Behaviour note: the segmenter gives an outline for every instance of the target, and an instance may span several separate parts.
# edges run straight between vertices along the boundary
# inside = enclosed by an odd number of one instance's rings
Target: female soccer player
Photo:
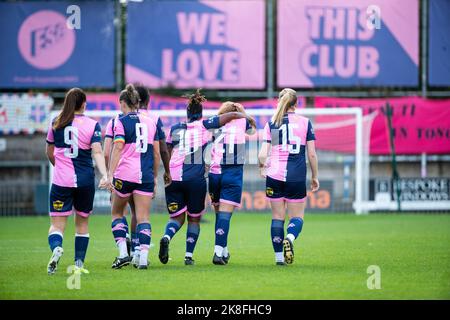
[[[185,265],[194,265],[192,257],[195,246],[199,236],[200,229],[199,222],[205,208],[206,188],[204,152],[207,145],[211,139],[211,133],[207,130],[218,128],[235,119],[247,118],[244,113],[232,112],[202,120],[203,104],[206,100],[198,89],[194,94],[190,95],[187,108],[187,122],[178,123],[171,127],[170,135],[167,140],[170,156],[170,173],[173,181],[165,189],[167,207],[170,217],[163,237],[160,242],[159,260],[164,264],[168,263],[169,255],[169,242],[184,223],[186,213],[188,217],[188,224],[186,238],[186,244]]]
[[[280,91],[277,109],[270,122],[266,124],[264,131],[264,139],[259,156],[261,175],[266,178],[266,194],[271,203],[272,213],[271,237],[277,265],[292,264],[294,259],[294,248],[293,243],[302,230],[306,196],[306,174],[305,149],[307,150],[310,167],[312,172],[311,183],[311,189],[313,193],[319,189],[318,170],[318,162],[315,150],[315,138],[311,122],[305,117],[295,114],[297,103],[297,96],[294,90],[287,88]],[[289,220],[286,239],[284,237],[284,223],[287,209]]]
[[[228,252],[227,243],[231,217],[235,207],[240,207],[242,191],[243,171],[243,166],[245,161],[246,141],[246,133],[251,134],[255,134],[256,124],[252,118],[244,118],[231,121],[222,127],[213,137],[213,145],[211,151],[211,161],[209,175],[209,193],[216,212],[215,237],[215,246],[214,250],[213,263],[217,265],[224,265],[228,263],[230,256]],[[228,101],[222,104],[218,112],[219,116],[231,112],[240,112],[245,114],[244,107],[240,104]]]
[[[170,183],[171,180],[169,166],[169,154],[165,140],[165,134],[163,130],[163,125],[158,115],[147,110],[150,98],[149,92],[147,88],[141,85],[137,85],[135,88],[139,95],[139,112],[143,112],[154,120],[157,126],[158,135],[159,139],[160,155],[165,170],[164,179],[166,183]],[[125,216],[128,212],[128,210],[125,206],[123,221],[127,234],[127,247],[131,247],[128,251],[132,258],[132,265],[138,268],[140,251],[138,235],[136,231],[136,217],[134,207],[133,198],[130,196],[129,205],[131,212],[131,245],[128,244],[128,224]],[[115,120],[113,117],[108,123],[106,129],[106,134],[104,148],[105,159],[108,168],[111,151],[112,142],[114,135],[113,129]],[[122,114],[118,116],[122,116],[124,111],[121,110]]]
[[[121,114],[115,117],[111,118],[107,124],[105,131],[104,147],[103,149],[106,166],[107,170],[109,167],[109,163],[111,158],[111,154],[113,142],[114,134],[114,125],[117,118],[123,116],[124,110],[121,110]],[[125,206],[122,220],[124,227],[126,231],[126,236],[127,252],[133,256],[134,251],[135,247],[140,245],[135,243],[135,238],[131,237],[130,240],[129,227],[128,222],[126,216],[128,213],[128,208]],[[130,199],[131,221],[131,225],[132,235],[135,231],[136,225],[136,218],[134,210],[134,205],[131,198]],[[112,194],[110,198],[112,204]]]
[[[112,232],[119,250],[119,255],[112,264],[112,268],[117,269],[129,264],[131,259],[128,254],[125,241],[126,233],[125,227],[122,221],[124,209],[132,196],[133,200],[137,222],[136,229],[140,246],[139,269],[148,269],[148,254],[151,238],[151,226],[149,220],[149,211],[153,194],[159,166],[159,148],[157,126],[153,119],[142,113],[138,113],[139,105],[139,95],[132,84],[128,84],[120,94],[119,99],[124,115],[115,121],[114,130],[114,142],[108,174],[108,179],[114,191],[112,209]]]
[[[88,224],[88,218],[92,211],[95,191],[95,176],[92,158],[93,157],[102,176],[99,186],[101,188],[108,188],[107,173],[101,147],[101,129],[97,122],[83,115],[86,105],[86,95],[81,89],[73,88],[67,92],[61,112],[52,122],[47,134],[47,140],[46,153],[49,160],[54,167],[53,179],[50,194],[50,208],[51,226],[49,231],[48,240],[52,254],[47,269],[49,275],[54,274],[63,251],[62,245],[64,232],[67,221],[67,217],[71,215],[74,208],[76,213],[75,220],[76,227],[75,242],[75,272],[89,273],[83,266],[89,241]]]

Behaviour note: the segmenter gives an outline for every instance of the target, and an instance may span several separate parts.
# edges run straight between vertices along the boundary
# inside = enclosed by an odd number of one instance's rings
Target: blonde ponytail
[[[279,98],[277,106],[277,109],[275,113],[272,117],[272,123],[276,125],[277,126],[281,126],[283,118],[283,117],[287,112],[290,107],[295,106],[296,106],[297,102],[297,95],[294,89],[286,88],[279,93]]]

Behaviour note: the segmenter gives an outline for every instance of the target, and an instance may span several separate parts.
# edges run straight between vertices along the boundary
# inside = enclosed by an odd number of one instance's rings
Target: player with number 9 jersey
[[[86,272],[83,266],[89,239],[89,235],[87,231],[88,219],[92,211],[95,192],[95,175],[92,157],[94,157],[97,165],[103,177],[99,186],[106,188],[107,184],[105,161],[102,156],[101,141],[102,137],[100,125],[94,120],[83,114],[86,104],[86,95],[81,89],[73,88],[66,95],[62,111],[52,122],[47,132],[47,155],[49,160],[54,166],[50,196],[50,207],[51,225],[48,238],[52,256],[48,265],[48,274],[53,274],[56,270],[59,259],[63,253],[62,244],[63,235],[68,216],[72,215],[73,209],[76,213],[75,264],[77,272]]]

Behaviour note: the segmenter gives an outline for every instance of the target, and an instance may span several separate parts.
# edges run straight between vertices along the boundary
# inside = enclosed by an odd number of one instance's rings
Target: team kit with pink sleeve
[[[216,129],[220,127],[219,116],[215,116],[205,120],[196,120],[189,122],[181,122],[171,127],[170,134],[166,140],[167,144],[172,146],[173,150],[170,162],[170,172],[172,179],[172,183],[165,188],[166,201],[167,207],[170,217],[175,217],[187,211],[187,214],[193,217],[198,217],[204,212],[205,208],[206,187],[204,154],[206,147],[211,140],[212,134],[208,129]]]
[[[95,192],[95,175],[92,157],[91,156],[91,145],[96,142],[101,143],[102,137],[100,125],[94,120],[82,114],[76,114],[72,122],[63,128],[53,129],[53,121],[49,128],[46,139],[48,144],[53,144],[55,148],[54,152],[55,162],[52,184],[50,194],[50,208],[49,212],[50,216],[68,216],[72,214],[73,208],[78,215],[86,217],[92,212]]]
[[[133,194],[138,194],[152,196],[154,191],[154,181],[153,164],[154,160],[153,149],[153,144],[159,140],[157,126],[154,119],[143,113],[131,112],[123,116],[115,118],[113,130],[114,132],[114,142],[121,141],[125,144],[122,151],[120,160],[114,174],[113,182],[116,194],[121,197],[127,197]]]
[[[247,118],[243,118],[230,121],[218,130],[213,136],[213,143],[211,151],[211,162],[209,174],[209,192],[211,199],[213,205],[217,205],[221,202],[233,205],[236,207],[240,207],[242,193],[243,171],[243,166],[245,162],[246,148],[246,133],[252,128]]]
[[[304,202],[306,199],[306,176],[307,170],[305,157],[306,145],[307,141],[315,140],[315,137],[311,122],[305,117],[298,115],[293,112],[289,112],[283,117],[281,126],[277,126],[272,122],[267,123],[264,129],[264,141],[270,143],[270,153],[266,170],[266,195],[270,201]]]

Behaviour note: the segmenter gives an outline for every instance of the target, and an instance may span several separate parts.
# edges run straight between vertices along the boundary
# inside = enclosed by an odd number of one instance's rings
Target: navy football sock
[[[272,219],[271,229],[271,233],[272,243],[275,254],[284,252],[283,251],[283,244],[282,244],[284,237],[284,220],[280,220]]]
[[[128,255],[126,243],[126,228],[123,222],[123,218],[116,218],[112,223],[112,233],[114,237],[117,247],[118,245],[119,251],[119,257],[123,258],[127,256]]]
[[[53,253],[53,250],[57,247],[62,247],[63,237],[62,233],[58,232],[59,231],[54,231],[48,235],[48,241],[50,248],[50,249]]]
[[[148,253],[151,241],[151,227],[150,223],[141,223],[137,225],[137,230],[140,246],[140,260],[139,264],[142,265],[147,265],[148,257]]]
[[[197,241],[199,237],[200,229],[200,225],[197,223],[188,223],[188,225],[186,237],[186,257],[192,257]]]
[[[86,254],[89,242],[89,234],[80,234],[76,233],[75,238],[75,262],[80,261],[83,263],[85,259]]]
[[[165,236],[169,238],[170,241],[177,232],[178,232],[181,226],[181,224],[177,221],[178,220],[170,219],[166,226],[165,233],[164,237]]]
[[[223,248],[227,246],[227,241],[229,230],[230,225],[230,221],[232,213],[230,212],[225,212],[219,211],[218,214],[217,224],[215,234],[215,252],[220,258],[223,254]]]
[[[298,237],[301,232],[303,225],[303,220],[304,219],[295,217],[291,219],[290,218],[287,230],[287,238],[293,242]]]
[[[129,228],[127,220],[125,216],[122,217],[122,222],[124,225],[124,227],[126,232],[127,238],[129,234]]]

